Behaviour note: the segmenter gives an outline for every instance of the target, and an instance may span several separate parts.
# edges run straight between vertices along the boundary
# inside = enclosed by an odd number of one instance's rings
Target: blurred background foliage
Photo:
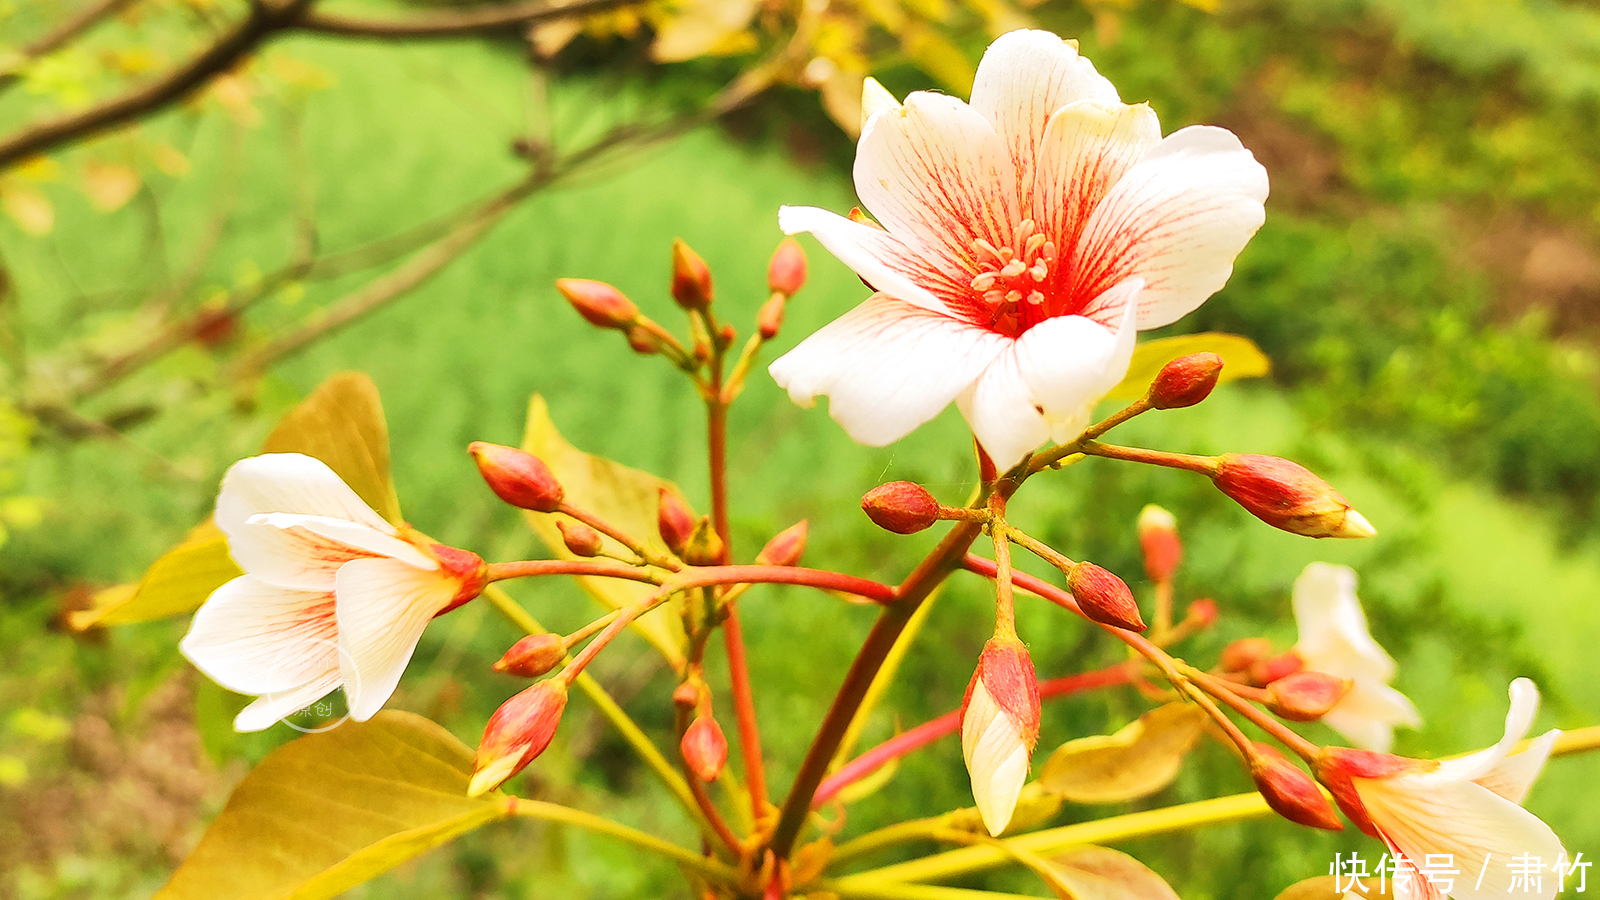
[[[1400,735],[1400,753],[1459,753],[1497,738],[1509,678],[1532,675],[1547,694],[1541,725],[1592,725],[1600,698],[1590,655],[1600,628],[1600,139],[1600,7],[1580,0],[1265,0],[1006,3],[866,0],[786,12],[779,4],[660,2],[468,40],[396,42],[287,31],[165,113],[0,168],[0,386],[0,898],[142,897],[160,885],[248,766],[290,733],[232,734],[237,700],[191,672],[174,648],[187,623],[175,619],[72,636],[59,623],[96,587],[132,578],[206,514],[225,465],[254,451],[278,417],[331,372],[359,368],[378,382],[389,415],[397,483],[408,518],[438,537],[500,559],[540,552],[519,519],[482,488],[463,447],[474,438],[515,444],[530,393],[544,393],[559,427],[578,446],[672,478],[705,506],[699,401],[674,373],[577,320],[550,285],[562,275],[610,280],[666,322],[670,239],[682,236],[713,265],[725,319],[753,320],[782,202],[849,208],[852,107],[868,72],[899,93],[932,85],[963,95],[989,34],[1029,21],[1075,38],[1127,100],[1149,99],[1168,130],[1196,121],[1232,127],[1272,173],[1268,219],[1224,291],[1170,331],[1231,330],[1253,337],[1276,361],[1272,380],[1227,386],[1201,407],[1137,420],[1128,441],[1194,452],[1245,451],[1289,455],[1328,476],[1380,529],[1376,540],[1332,546],[1266,530],[1195,478],[1091,461],[1031,486],[1014,508],[1023,528],[1128,576],[1140,571],[1132,521],[1147,501],[1176,511],[1189,549],[1179,596],[1217,598],[1224,617],[1183,653],[1205,662],[1231,638],[1262,632],[1289,645],[1288,586],[1308,560],[1354,564],[1377,636],[1402,662],[1398,685],[1419,703],[1426,729]],[[965,498],[974,478],[963,424],[951,413],[889,449],[855,447],[819,410],[800,410],[759,377],[733,414],[734,551],[746,558],[776,530],[809,517],[811,562],[896,580],[932,539],[879,533],[854,508],[864,490],[894,477],[924,481],[949,503]],[[31,50],[83,8],[62,0],[0,3],[0,131],[84,111],[179,64],[244,13],[229,0],[130,0],[79,40],[42,55]],[[355,891],[355,896],[681,896],[675,870],[586,835],[517,823],[474,834]],[[872,614],[812,592],[765,587],[743,604],[773,781],[786,783]],[[1326,869],[1337,852],[1380,852],[1360,836],[1312,833],[1275,820],[1207,829],[1128,846],[1188,899],[1262,897]],[[516,635],[476,603],[430,629],[393,705],[430,715],[473,744],[487,714],[517,686],[486,666]],[[553,749],[523,776],[521,791],[607,812],[658,833],[686,833],[682,818],[602,724],[577,702]],[[944,595],[868,741],[955,707],[987,629],[985,585],[959,577]],[[846,833],[971,802],[954,741],[910,757],[883,790],[850,809]],[[1557,760],[1529,801],[1575,851],[1600,852],[1595,761]],[[1120,652],[1044,605],[1019,610],[1042,678],[1115,662]],[[601,657],[597,673],[659,737],[670,729],[667,681],[641,645]],[[861,299],[864,289],[811,243],[813,280],[791,307],[780,351]],[[1123,725],[1144,707],[1129,690],[1050,703],[1040,748]],[[1228,753],[1207,745],[1153,806],[1248,788]],[[551,628],[581,625],[591,607],[573,586],[540,582],[514,591]],[[717,88],[776,58],[781,72],[711,126],[697,119]],[[483,215],[486,206],[591,141],[622,139],[615,148]],[[387,298],[384,280],[433,252],[441,265]],[[1038,892],[1020,871],[973,878],[972,885]],[[441,13],[421,5],[327,7],[393,17]],[[1064,822],[1122,810],[1067,807]]]

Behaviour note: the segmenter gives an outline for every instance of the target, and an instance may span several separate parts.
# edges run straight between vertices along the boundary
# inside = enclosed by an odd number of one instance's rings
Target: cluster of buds
[[[805,283],[807,275],[807,260],[798,242],[791,238],[780,243],[769,264],[768,273],[769,298],[762,306],[757,316],[758,331],[762,340],[769,341],[776,336],[782,324],[788,299],[797,293]]]
[[[1327,714],[1351,691],[1353,681],[1305,668],[1305,660],[1297,650],[1275,653],[1271,642],[1264,638],[1246,638],[1234,642],[1223,649],[1218,665],[1225,677],[1262,689],[1259,701],[1276,715],[1292,721],[1315,721]]]
[[[691,565],[715,565],[722,563],[725,552],[724,544],[707,517],[697,517],[680,495],[663,486],[659,491],[657,524],[660,536],[669,549]]]

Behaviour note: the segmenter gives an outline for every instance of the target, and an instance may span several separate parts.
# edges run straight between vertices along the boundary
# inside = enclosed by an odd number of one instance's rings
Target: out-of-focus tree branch
[[[26,63],[50,54],[66,46],[87,32],[100,22],[129,4],[133,0],[95,0],[66,21],[21,49],[22,63]],[[0,74],[0,91],[10,86],[20,78],[20,73],[14,69]]]
[[[542,21],[588,15],[638,3],[640,0],[570,0],[566,2],[534,1],[515,4],[495,4],[422,14],[400,18],[377,19],[323,12],[310,12],[303,17],[298,27],[307,31],[356,37],[382,39],[463,37],[524,26]]]

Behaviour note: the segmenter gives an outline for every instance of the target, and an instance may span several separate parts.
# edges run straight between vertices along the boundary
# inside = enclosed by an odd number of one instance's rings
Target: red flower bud
[[[708,782],[714,781],[720,774],[728,756],[728,744],[723,732],[715,719],[708,715],[695,716],[680,741],[680,749],[691,772],[703,781]]]
[[[1071,569],[1067,576],[1067,585],[1085,615],[1093,621],[1133,631],[1143,631],[1147,627],[1143,621],[1136,602],[1126,584],[1114,574],[1092,563],[1082,562]]]
[[[689,507],[677,494],[662,486],[659,490],[658,521],[658,530],[667,547],[674,553],[681,553],[694,533],[697,521]]]
[[[1372,536],[1375,532],[1370,523],[1322,479],[1296,463],[1280,458],[1250,454],[1224,454],[1218,458],[1213,480],[1217,487],[1253,515],[1276,528],[1304,536],[1352,538]]]
[[[1265,638],[1256,637],[1236,640],[1228,645],[1222,652],[1219,660],[1224,672],[1246,672],[1258,660],[1272,652],[1273,648],[1271,641]]]
[[[556,280],[556,287],[581,316],[595,326],[603,328],[626,329],[639,318],[639,309],[616,288],[603,282],[570,278]]]
[[[1201,598],[1191,602],[1186,611],[1185,619],[1195,627],[1204,628],[1211,626],[1218,618],[1219,610],[1215,601],[1210,598]]]
[[[683,309],[704,309],[712,302],[712,283],[710,270],[703,259],[681,240],[675,240],[673,247],[673,265],[671,285],[671,295]]]
[[[672,695],[673,702],[676,706],[686,709],[692,709],[698,706],[702,697],[702,689],[697,681],[689,680],[681,683],[676,687]]]
[[[639,355],[653,355],[660,352],[661,345],[658,337],[647,328],[637,327],[629,327],[625,333],[626,339],[631,349]]]
[[[757,322],[758,331],[763,341],[770,341],[778,334],[784,320],[787,298],[785,294],[775,293],[763,304],[758,313]]]
[[[557,526],[569,551],[580,557],[593,557],[599,554],[603,547],[601,535],[591,527],[578,522],[558,521]]]
[[[517,448],[477,441],[470,444],[468,449],[476,461],[481,475],[497,496],[505,502],[518,508],[548,513],[557,510],[564,497],[563,489],[551,471],[540,459]]]
[[[542,676],[552,670],[564,660],[567,652],[563,639],[558,635],[546,633],[527,636],[516,642],[493,666],[494,670],[508,674],[531,678]]]
[[[1224,363],[1223,358],[1214,353],[1201,352],[1184,356],[1167,363],[1153,380],[1148,392],[1150,406],[1156,409],[1172,409],[1192,406],[1206,399],[1216,385]]]
[[[1144,507],[1137,520],[1137,529],[1147,573],[1152,581],[1162,581],[1170,579],[1181,561],[1183,549],[1177,533],[1175,517],[1165,509],[1152,504]]]
[[[567,686],[561,678],[541,681],[510,698],[490,718],[477,752],[474,773],[468,788],[468,796],[476,797],[497,787],[520,771],[548,747],[558,726],[567,701]]]
[[[1293,721],[1313,721],[1319,719],[1335,706],[1351,689],[1352,681],[1316,671],[1300,671],[1272,681],[1266,688],[1265,705],[1273,712],[1283,718]]]
[[[792,237],[780,243],[769,263],[768,276],[768,285],[771,292],[788,296],[796,294],[803,286],[807,277],[807,258],[799,243]]]
[[[1267,686],[1304,668],[1304,660],[1297,652],[1291,650],[1277,656],[1259,658],[1249,667],[1249,677],[1256,685]]]
[[[808,520],[802,520],[773,537],[755,558],[758,564],[781,566],[792,566],[797,565],[803,554],[806,544],[808,529]]]
[[[1294,823],[1332,831],[1342,831],[1343,827],[1333,807],[1319,790],[1315,781],[1300,768],[1285,758],[1274,747],[1256,742],[1250,758],[1251,774],[1258,790],[1269,806],[1280,815]]]
[[[881,528],[899,534],[911,534],[928,528],[939,518],[940,506],[928,491],[919,485],[909,482],[901,481],[882,485],[870,491],[863,497],[862,507],[870,519]]]

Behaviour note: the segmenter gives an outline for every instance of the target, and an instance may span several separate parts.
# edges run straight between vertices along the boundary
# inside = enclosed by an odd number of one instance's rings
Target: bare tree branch
[[[493,4],[392,19],[375,19],[314,11],[303,18],[298,27],[307,31],[377,39],[461,37],[520,27],[543,21],[588,15],[638,3],[640,0],[570,0],[566,3],[547,0],[534,0],[516,4]]]
[[[25,63],[53,53],[76,39],[101,21],[128,5],[133,0],[96,0],[78,13],[52,30],[21,49],[21,54]],[[15,70],[0,74],[0,91],[19,79],[19,73]]]

